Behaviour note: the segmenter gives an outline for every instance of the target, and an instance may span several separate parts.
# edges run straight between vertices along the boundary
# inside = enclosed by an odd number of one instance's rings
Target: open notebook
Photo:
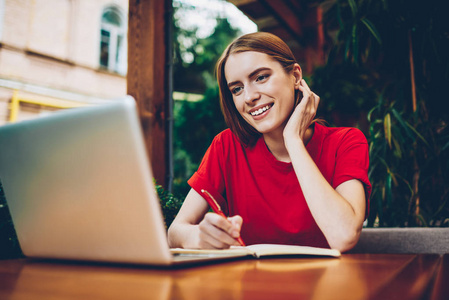
[[[187,251],[169,250],[166,232],[158,197],[153,182],[153,178],[134,99],[128,96],[107,104],[66,110],[40,118],[0,127],[0,177],[13,221],[23,253],[30,257],[138,264],[161,265],[185,264],[254,255],[237,248],[225,251]],[[339,256],[338,251],[323,249],[288,247],[288,254],[301,254]],[[276,246],[276,251],[282,250]]]
[[[193,256],[198,255],[202,255],[233,254],[237,256],[244,256],[256,258],[270,257],[273,256],[321,256],[340,257],[341,253],[335,249],[318,248],[314,247],[289,245],[267,244],[256,244],[243,247],[241,246],[234,246],[226,250],[213,250],[191,249],[183,249],[181,248],[171,249],[172,254],[177,255]]]

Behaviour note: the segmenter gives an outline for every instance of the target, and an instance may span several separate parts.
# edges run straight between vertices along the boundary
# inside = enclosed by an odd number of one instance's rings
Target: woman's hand
[[[226,249],[232,246],[238,246],[240,245],[236,239],[240,236],[240,232],[242,224],[242,218],[238,215],[231,217],[225,218],[215,213],[207,213],[204,218],[199,224],[199,248],[204,249]]]
[[[299,103],[294,110],[283,132],[284,140],[287,146],[288,142],[299,138],[303,142],[305,134],[316,114],[316,113],[320,99],[320,97],[311,91],[309,87],[306,83],[304,79],[302,79],[299,85],[298,89],[302,92],[303,96]]]
[[[210,208],[202,196],[193,189],[191,189],[175,219],[168,230],[168,241],[171,248],[211,249],[225,249],[235,245],[240,245],[236,239],[240,236],[241,227],[243,222],[241,216],[236,216],[225,218],[215,213],[206,213]]]

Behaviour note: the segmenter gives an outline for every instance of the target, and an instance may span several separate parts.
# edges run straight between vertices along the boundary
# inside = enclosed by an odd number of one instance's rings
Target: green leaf
[[[357,28],[357,24],[354,24],[353,28],[352,29],[352,36],[353,54],[353,59],[357,66],[358,62],[358,41]]]
[[[425,138],[408,122],[404,121],[400,114],[393,108],[392,111],[395,117],[404,129],[409,137],[413,139],[415,139],[415,136],[413,136],[412,132],[428,146],[429,146],[429,144]]]
[[[372,113],[373,115],[374,111],[379,107],[375,106],[368,112],[367,117],[367,118],[370,123],[372,122],[371,117],[372,119]]]
[[[383,164],[386,169],[388,173],[391,173],[389,167],[387,163],[382,157],[378,157],[379,161]]]
[[[393,108],[391,109],[392,113],[396,119],[405,131],[410,138],[414,140],[415,138],[412,133],[409,129],[409,126],[407,126],[407,123],[397,111],[397,110]]]
[[[375,38],[380,45],[382,45],[382,40],[379,33],[374,25],[371,21],[364,17],[364,18],[361,19],[361,21],[367,28]]]
[[[425,138],[411,125],[408,123],[405,124],[419,137],[417,138],[420,138],[428,147],[429,145],[429,144]]]
[[[391,117],[389,113],[387,113],[384,118],[384,130],[385,138],[387,141],[390,148],[390,149],[392,148],[391,141]]]
[[[344,28],[344,22],[342,21],[341,8],[341,4],[340,4],[338,5],[337,6],[337,18],[339,25],[342,31]]]
[[[392,177],[390,172],[388,172],[385,184],[385,199],[388,206],[391,206],[392,202],[392,188],[391,190]]]
[[[398,186],[398,182],[396,176],[396,174],[394,173],[390,173],[392,181],[393,181],[394,186]]]
[[[402,153],[400,145],[396,138],[393,136],[392,138],[395,150],[394,152],[395,156],[399,158],[400,160],[402,157]]]
[[[447,142],[442,148],[441,150],[443,151],[447,149],[448,147],[449,149],[449,142]]]
[[[345,60],[346,62],[349,58],[350,56],[350,49],[351,43],[351,39],[348,38],[345,43]]]
[[[428,227],[428,225],[425,219],[422,214],[418,214],[416,217],[420,220],[424,227]]]
[[[443,210],[446,205],[448,201],[449,197],[445,197],[445,199],[442,203],[438,208],[434,214],[434,216],[436,216]]]
[[[357,14],[357,6],[355,1],[353,0],[348,0],[348,2],[350,6],[352,13],[352,14],[354,18]]]

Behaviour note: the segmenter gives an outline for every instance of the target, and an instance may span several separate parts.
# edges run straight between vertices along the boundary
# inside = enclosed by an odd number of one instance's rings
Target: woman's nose
[[[259,99],[260,98],[260,94],[258,90],[254,87],[250,86],[246,86],[244,90],[245,94],[245,102],[247,102],[249,104]]]

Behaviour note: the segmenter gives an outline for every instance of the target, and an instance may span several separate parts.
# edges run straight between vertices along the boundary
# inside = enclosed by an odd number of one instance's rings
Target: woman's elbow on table
[[[332,239],[329,239],[328,241],[330,248],[339,250],[341,253],[348,251],[354,247],[357,243],[360,237],[361,229],[362,228],[351,228],[353,229],[342,230],[339,235],[339,236]]]

